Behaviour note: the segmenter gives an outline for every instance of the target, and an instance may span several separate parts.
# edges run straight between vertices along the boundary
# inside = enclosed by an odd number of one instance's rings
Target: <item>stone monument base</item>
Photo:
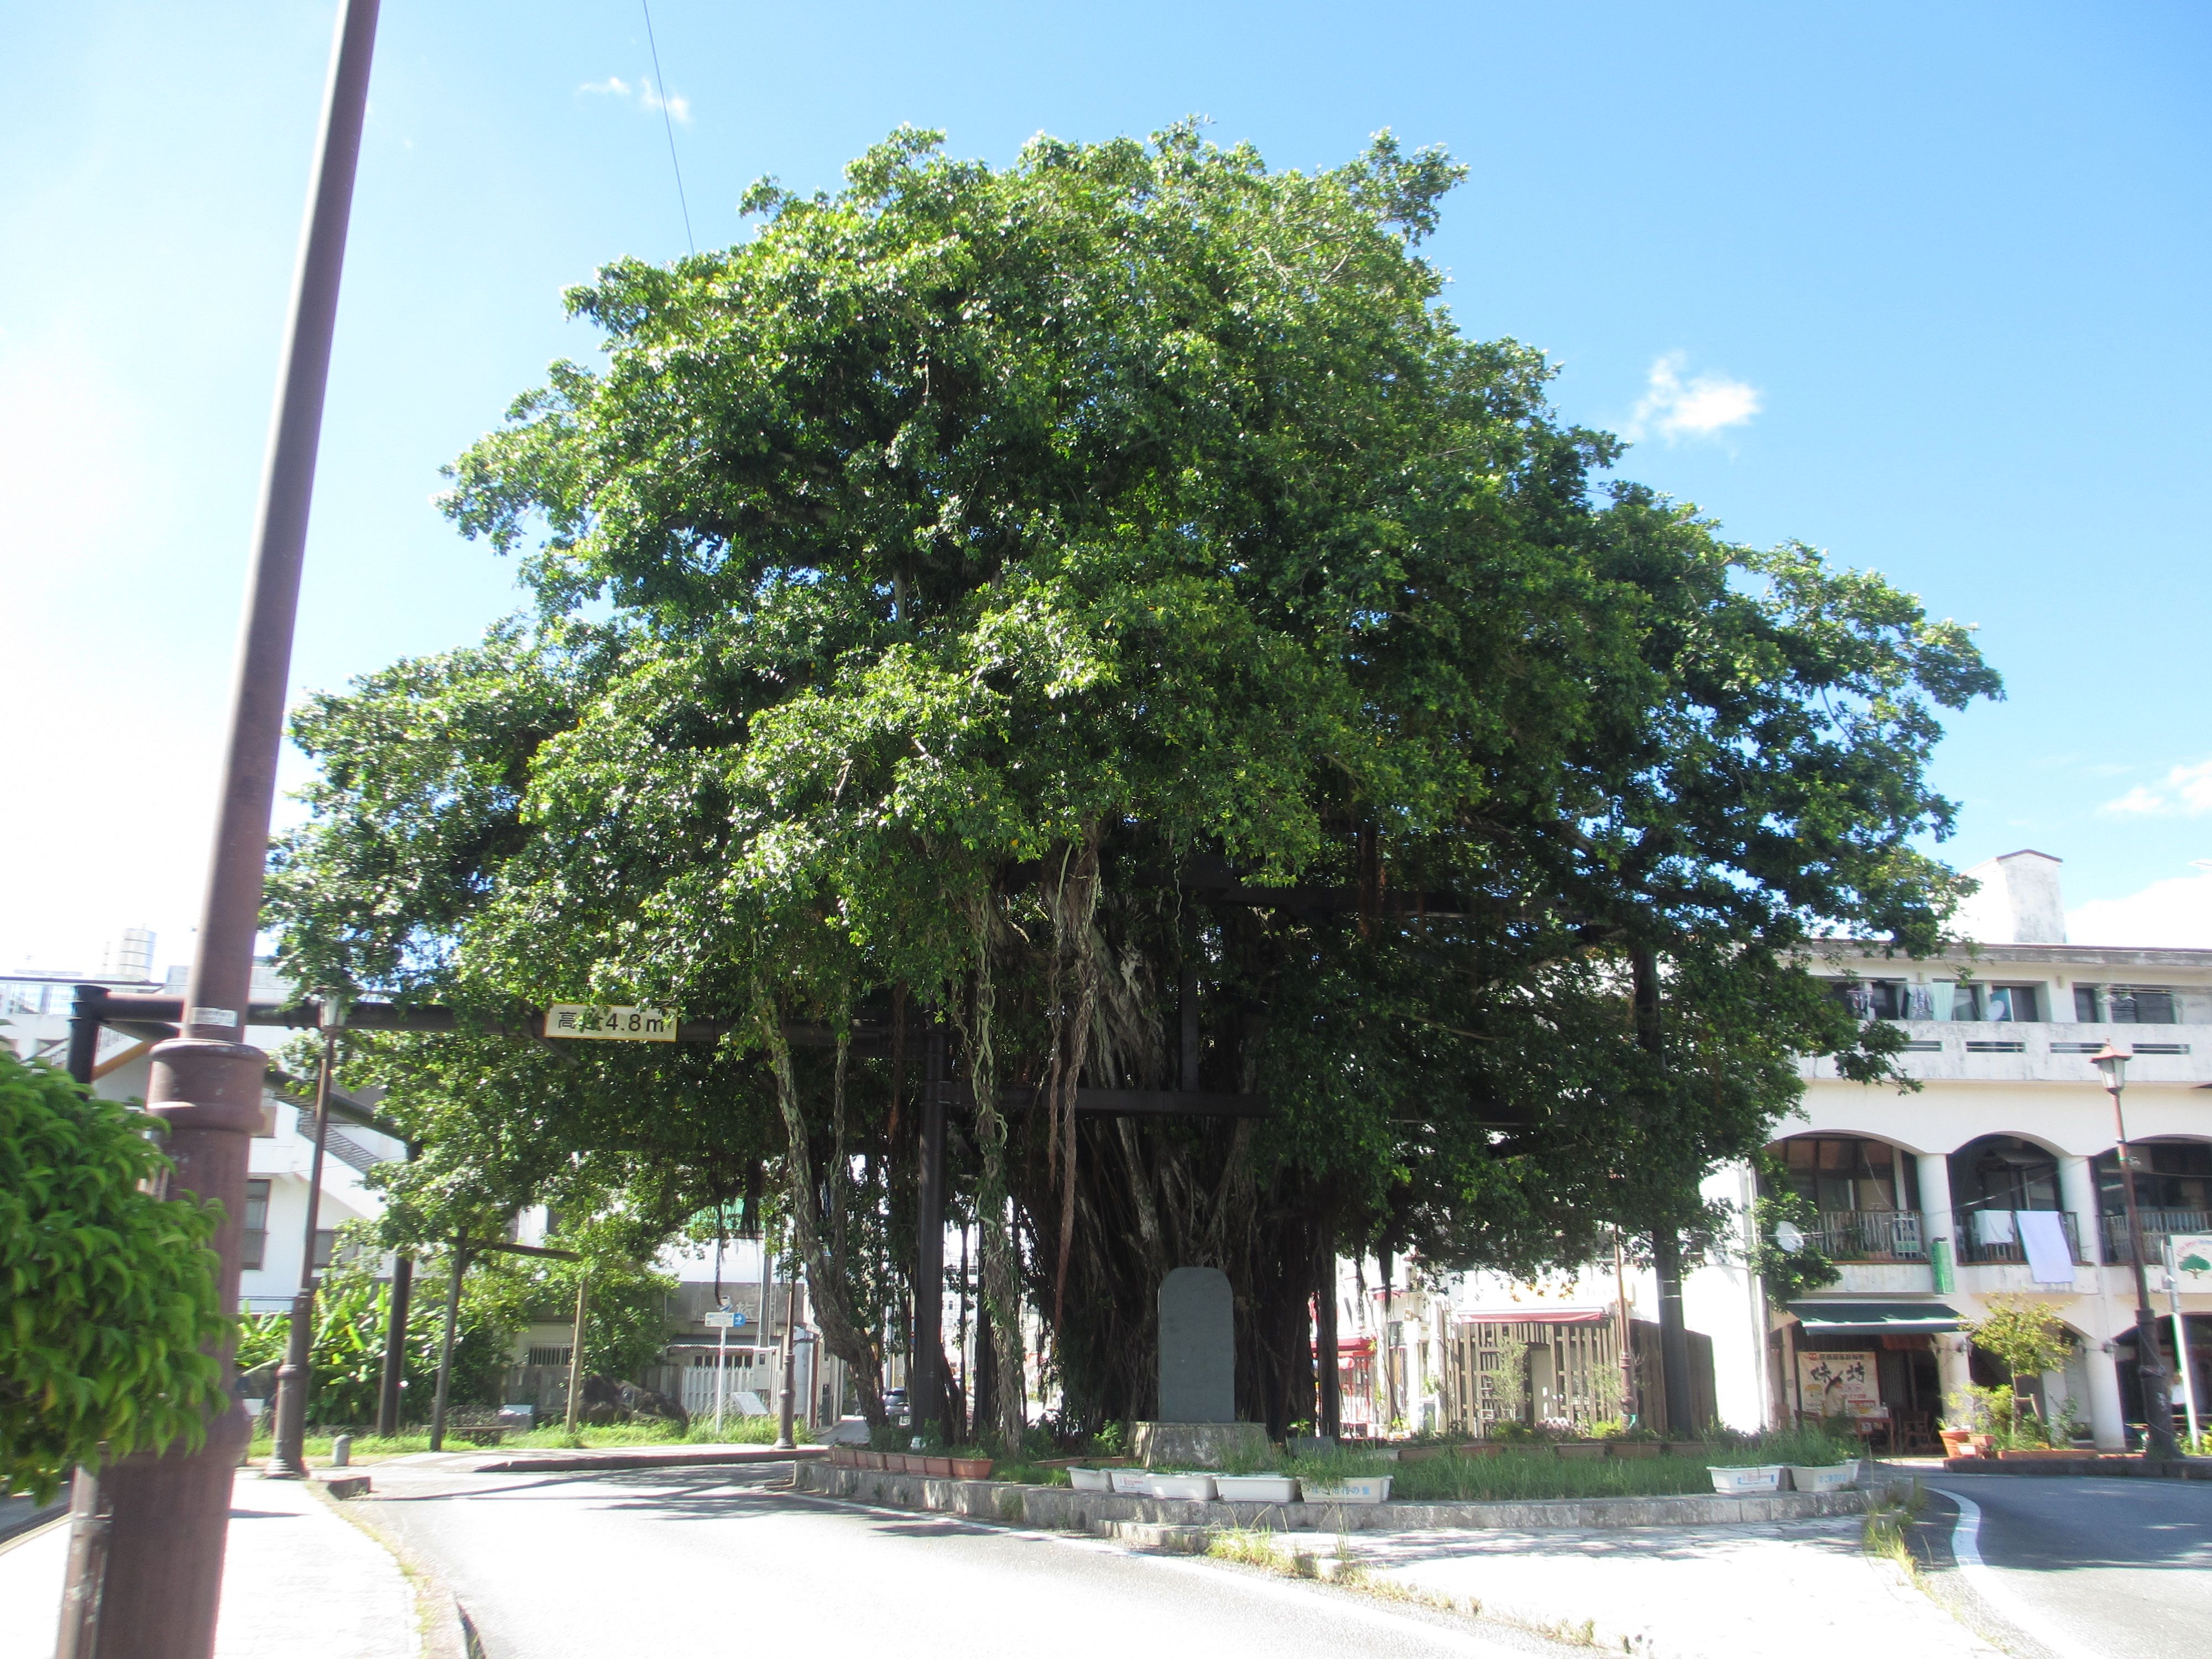
[[[1247,1422],[1223,1423],[1139,1422],[1134,1423],[1133,1453],[1146,1467],[1170,1466],[1204,1468],[1219,1468],[1234,1455],[1246,1453],[1264,1460],[1272,1448],[1262,1425]]]

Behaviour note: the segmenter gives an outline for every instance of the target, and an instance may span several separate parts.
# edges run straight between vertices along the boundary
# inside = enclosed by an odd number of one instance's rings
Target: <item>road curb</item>
[[[1948,1474],[1993,1474],[2033,1478],[2118,1478],[2212,1480],[2212,1457],[2186,1456],[2172,1462],[2154,1462],[2139,1454],[2112,1453],[2070,1457],[2027,1458],[1952,1458],[1942,1461],[1942,1472]]]
[[[768,1448],[694,1452],[641,1452],[631,1455],[616,1451],[527,1455],[457,1463],[453,1467],[477,1474],[614,1472],[623,1470],[749,1465],[806,1462],[825,1456],[828,1448],[817,1445],[781,1449]]]
[[[376,1512],[374,1504],[353,1501],[320,1489],[319,1482],[313,1486],[321,1500],[386,1552],[398,1567],[417,1607],[420,1659],[486,1659],[485,1652],[471,1617],[441,1572]]]
[[[1108,1524],[1169,1528],[1263,1528],[1293,1532],[1395,1532],[1453,1528],[1523,1530],[1620,1528],[1787,1522],[1863,1513],[1870,1494],[1862,1490],[1731,1498],[1702,1495],[1487,1503],[1295,1504],[1182,1502],[1075,1491],[1069,1488],[908,1475],[811,1463],[795,1469],[795,1488],[817,1495],[1014,1525],[1093,1532]]]

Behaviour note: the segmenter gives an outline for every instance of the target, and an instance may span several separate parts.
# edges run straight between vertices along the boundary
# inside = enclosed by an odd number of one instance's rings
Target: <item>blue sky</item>
[[[308,689],[465,640],[516,603],[510,567],[454,537],[430,505],[437,471],[560,356],[589,357],[595,339],[562,320],[558,292],[614,255],[673,258],[685,245],[659,100],[665,96],[700,244],[735,239],[737,196],[763,173],[803,191],[835,185],[841,163],[900,121],[946,129],[951,151],[1003,163],[1036,131],[1096,140],[1198,113],[1285,168],[1334,165],[1387,125],[1410,144],[1444,143],[1473,169],[1431,246],[1462,328],[1545,348],[1569,417],[1642,434],[1622,471],[1701,506],[1746,542],[1800,537],[1921,592],[1933,611],[1974,623],[2011,696],[1955,721],[1937,774],[1962,805],[1957,863],[2031,845],[2063,857],[2078,937],[2211,945],[2212,745],[2200,705],[2209,540],[2199,483],[2212,415],[2207,197],[2212,184],[2212,13],[2190,3],[2079,5],[805,5],[653,0],[664,87],[635,0],[386,3],[333,370],[294,678]],[[196,908],[246,556],[333,13],[330,3],[79,3],[0,14],[0,562],[19,811],[0,816],[0,964],[88,965],[121,925],[149,921],[179,958]]]

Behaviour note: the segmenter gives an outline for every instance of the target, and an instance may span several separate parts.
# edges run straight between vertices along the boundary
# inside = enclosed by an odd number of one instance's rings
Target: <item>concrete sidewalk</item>
[[[1997,1659],[1997,1652],[1940,1608],[1892,1562],[1870,1558],[1861,1547],[1859,1522],[1843,1518],[1735,1526],[1594,1531],[1444,1531],[1384,1534],[1282,1534],[1277,1548],[1310,1555],[1329,1577],[1331,1559],[1346,1553],[1370,1583],[1403,1585],[1492,1619],[1643,1659],[1801,1659],[1807,1652],[1863,1651],[1890,1659]]]
[[[269,1480],[241,1469],[234,1484],[216,1659],[416,1659],[420,1648],[415,1593],[391,1555],[304,1482]],[[65,1522],[0,1548],[0,1659],[52,1659],[70,1532]]]

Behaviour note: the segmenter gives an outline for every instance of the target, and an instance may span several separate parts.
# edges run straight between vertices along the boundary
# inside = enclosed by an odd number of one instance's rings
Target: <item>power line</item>
[[[650,15],[649,0],[641,0],[663,116],[672,162],[687,237],[687,245],[696,255],[696,240],[692,233],[674,137],[669,105],[669,89],[659,64]]]

